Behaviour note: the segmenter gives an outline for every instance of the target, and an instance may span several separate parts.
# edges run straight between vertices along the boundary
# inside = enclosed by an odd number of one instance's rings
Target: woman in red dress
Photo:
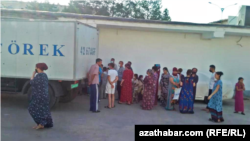
[[[131,71],[130,66],[131,65],[127,64],[125,65],[125,69],[123,73],[123,77],[121,83],[122,88],[121,92],[121,96],[120,99],[119,104],[126,103],[129,105],[132,103],[132,94],[131,96],[132,90],[132,84],[133,74],[134,76],[132,69]]]

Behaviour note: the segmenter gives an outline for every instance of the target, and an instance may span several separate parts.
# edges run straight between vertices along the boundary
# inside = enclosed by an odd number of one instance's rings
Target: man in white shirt
[[[210,96],[212,93],[215,82],[215,72],[216,74],[215,70],[215,66],[214,65],[210,65],[210,70],[208,70],[212,73],[209,84],[209,92],[208,96]],[[205,111],[209,112],[208,107],[207,105],[206,109],[203,110],[207,110]]]
[[[115,107],[114,103],[115,99],[115,85],[118,80],[118,74],[117,70],[114,70],[114,63],[110,63],[109,66],[110,70],[108,72],[108,81],[106,87],[106,92],[108,95],[108,106],[105,106],[105,108],[109,108],[110,109]]]

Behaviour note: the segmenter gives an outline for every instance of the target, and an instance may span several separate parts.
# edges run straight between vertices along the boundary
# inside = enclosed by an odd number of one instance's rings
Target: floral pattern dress
[[[213,88],[213,93],[218,85],[219,87],[219,89],[217,93],[213,95],[209,101],[208,106],[209,110],[211,114],[211,119],[216,122],[219,120],[222,122],[223,121],[224,121],[222,113],[223,110],[222,105],[222,85],[223,85],[221,80],[217,80],[219,81],[216,81]]]
[[[155,105],[157,105],[158,95],[158,73],[156,72],[154,72],[154,94],[155,96],[154,101],[155,99],[154,104]]]
[[[182,113],[189,113],[193,114],[194,113],[193,110],[194,101],[193,100],[194,93],[193,92],[193,84],[195,83],[193,78],[191,77],[192,78],[188,77],[184,77],[182,83],[183,81],[183,85],[182,87],[179,99],[179,111]]]
[[[133,75],[134,75],[132,71],[133,70],[128,69],[126,70],[124,70],[123,74],[123,78],[122,78],[124,81],[122,85],[121,93],[120,102],[125,103],[125,102],[129,102],[131,103],[133,99],[132,96],[132,83]]]
[[[144,80],[144,87],[143,94],[142,109],[147,110],[151,110],[153,108],[155,99],[155,92],[154,85],[155,83],[154,76],[146,76]]]
[[[161,95],[160,99],[161,103],[161,106],[164,106],[165,108],[166,104],[168,93],[169,82],[170,74],[165,74],[163,73],[161,77],[160,85],[161,87]]]
[[[38,73],[34,78],[34,79],[30,81],[31,86],[32,90],[32,96],[31,100],[29,104],[28,110],[33,119],[36,123],[38,125],[40,124],[46,128],[53,127],[53,122],[52,117],[50,111],[49,101],[49,97],[48,86],[49,88],[48,82],[48,78],[46,74],[44,73]]]

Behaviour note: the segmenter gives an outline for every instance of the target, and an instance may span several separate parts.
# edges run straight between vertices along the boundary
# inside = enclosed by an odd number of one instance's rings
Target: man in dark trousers
[[[193,95],[194,93],[193,97],[193,101],[195,101],[196,93],[197,85],[199,78],[197,74],[198,69],[197,68],[193,68],[192,71],[192,75],[191,75],[194,79],[195,87],[193,87]]]
[[[215,74],[216,74],[215,70],[215,66],[214,65],[210,65],[210,67],[209,71],[212,73],[210,78],[209,87],[209,91],[208,95],[209,97],[212,93],[215,82]],[[204,110],[208,112],[209,112],[208,107],[208,106],[204,109],[202,110]]]
[[[98,99],[99,95],[99,87],[98,89],[99,81],[99,67],[102,63],[102,60],[98,58],[97,60],[96,58],[96,64],[92,65],[88,73],[88,83],[90,87],[90,111],[95,112],[93,113],[97,113],[100,112],[98,108],[99,107],[98,103],[99,103]]]
[[[123,74],[123,73],[125,69],[123,65],[123,61],[121,61],[119,62],[120,68],[118,70],[118,79],[117,86],[118,96],[118,100],[120,100],[121,90],[122,86],[120,85],[122,80]]]

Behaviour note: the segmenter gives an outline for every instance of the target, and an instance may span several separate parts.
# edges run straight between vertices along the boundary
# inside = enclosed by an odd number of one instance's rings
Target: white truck
[[[21,92],[28,95],[30,99],[31,93],[30,78],[35,69],[35,65],[38,63],[46,63],[48,67],[47,73],[49,80],[49,85],[50,105],[52,109],[58,102],[67,102],[72,101],[81,90],[80,84],[83,79],[86,78],[87,72],[91,64],[94,64],[98,54],[98,38],[99,34],[97,29],[79,22],[46,21],[12,20],[2,20],[1,23],[1,78],[1,87],[2,91],[8,91]]]

